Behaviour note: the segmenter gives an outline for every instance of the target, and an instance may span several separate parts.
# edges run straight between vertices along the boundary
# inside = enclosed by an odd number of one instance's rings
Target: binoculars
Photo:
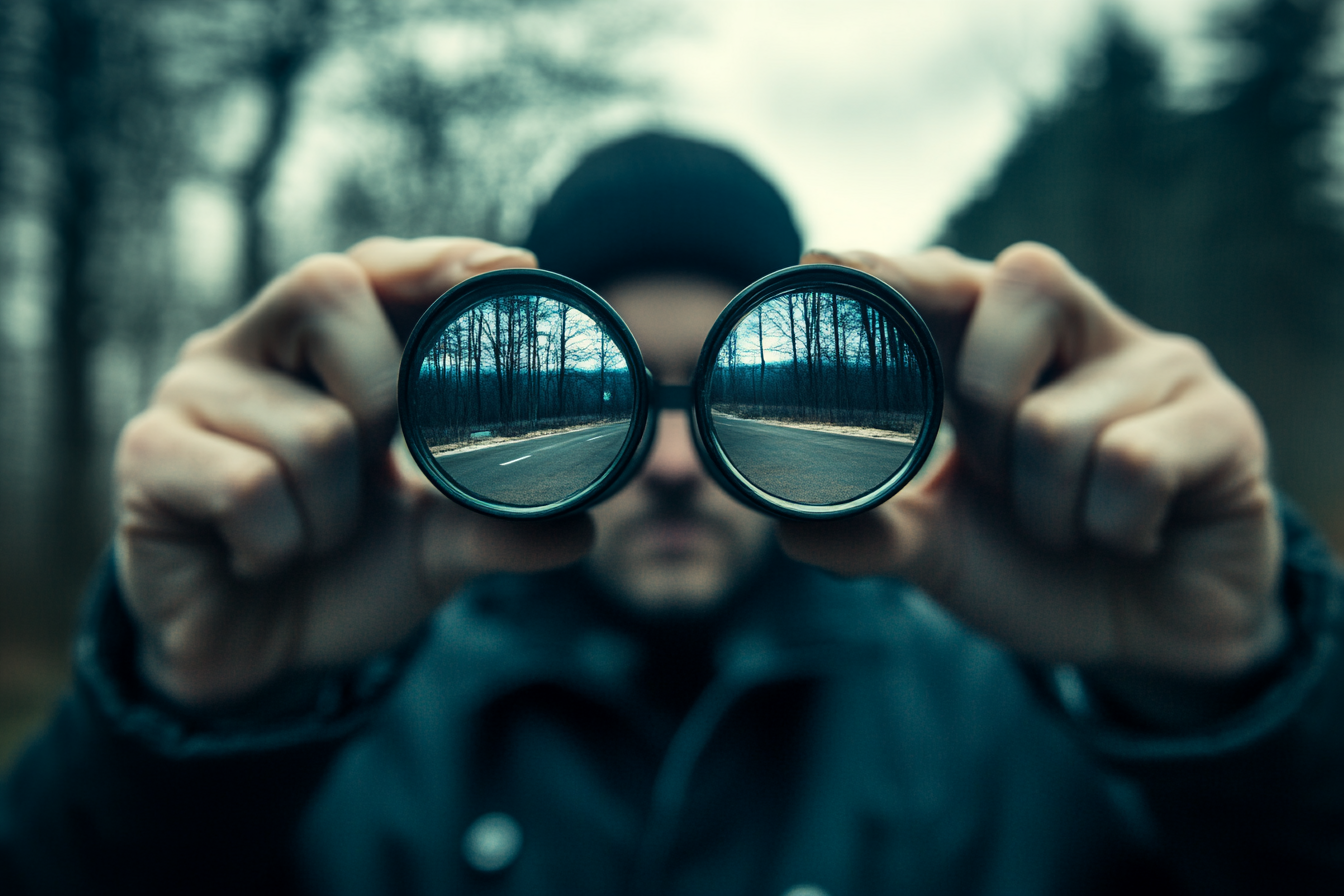
[[[857,513],[888,499],[916,474],[931,451],[943,410],[943,378],[937,350],[927,326],[909,302],[889,285],[862,272],[834,265],[801,265],[772,273],[743,290],[727,305],[710,331],[689,385],[657,383],[646,368],[635,340],[614,309],[592,290],[562,275],[538,270],[497,270],[468,279],[442,295],[417,322],[405,346],[398,384],[401,428],[411,454],[426,476],[450,498],[478,512],[512,518],[551,517],[587,508],[614,493],[637,472],[653,441],[660,410],[675,409],[689,412],[697,451],[710,474],[730,493],[754,508],[788,518],[827,518]]]

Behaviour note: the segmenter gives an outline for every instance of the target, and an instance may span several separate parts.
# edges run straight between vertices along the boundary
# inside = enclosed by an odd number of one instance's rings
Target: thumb
[[[883,576],[907,579],[930,593],[940,593],[952,577],[947,558],[956,554],[951,546],[960,542],[956,532],[958,515],[952,505],[952,486],[962,462],[955,448],[938,461],[936,466],[881,506],[855,516],[830,520],[785,520],[779,524],[778,539],[785,552],[794,559],[845,577]]]
[[[345,253],[363,269],[398,334],[404,339],[425,309],[441,294],[469,277],[489,271],[507,268],[536,268],[536,257],[526,249],[504,246],[474,238],[450,237],[426,237],[408,240],[385,237],[375,237],[361,241]]]
[[[530,573],[561,567],[577,561],[587,553],[593,541],[594,529],[591,518],[586,512],[556,519],[530,520],[507,520],[482,515],[436,498],[435,505],[423,520],[421,565],[423,580],[431,594],[442,596],[449,593],[469,579],[484,574],[498,572]]]

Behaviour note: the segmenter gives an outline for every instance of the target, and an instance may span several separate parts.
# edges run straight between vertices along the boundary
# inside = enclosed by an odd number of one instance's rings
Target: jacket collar
[[[901,586],[869,580],[845,581],[791,560],[775,547],[759,572],[727,599],[721,609],[698,626],[672,622],[673,636],[709,638],[719,674],[767,680],[798,674],[802,667],[820,674],[857,662],[872,661],[893,643],[898,617],[891,605],[900,599]],[[579,667],[585,678],[620,679],[649,651],[651,639],[669,635],[659,624],[637,620],[608,597],[576,566],[544,574],[497,576],[481,581],[465,597],[473,612],[502,622],[544,667]]]

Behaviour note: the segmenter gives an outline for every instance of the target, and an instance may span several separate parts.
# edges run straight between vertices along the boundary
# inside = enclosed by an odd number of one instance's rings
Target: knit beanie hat
[[[542,268],[564,274],[598,290],[622,277],[647,273],[684,273],[709,275],[739,290],[765,274],[798,263],[802,242],[787,204],[777,189],[739,155],[725,148],[682,137],[658,133],[644,133],[602,146],[586,155],[537,212],[524,245],[535,253]]]

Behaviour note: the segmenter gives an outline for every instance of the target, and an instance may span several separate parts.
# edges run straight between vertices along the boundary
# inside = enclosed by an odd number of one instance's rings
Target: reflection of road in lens
[[[616,459],[629,427],[629,420],[533,438],[525,437],[479,449],[456,452],[436,457],[438,464],[455,482],[468,491],[493,502],[521,506],[539,506],[566,498],[593,482]]]
[[[893,475],[911,452],[913,445],[905,441],[842,434],[734,418],[720,413],[711,413],[714,431],[725,454],[738,471],[756,486],[782,499],[803,504],[837,504],[853,499],[873,490]]]

